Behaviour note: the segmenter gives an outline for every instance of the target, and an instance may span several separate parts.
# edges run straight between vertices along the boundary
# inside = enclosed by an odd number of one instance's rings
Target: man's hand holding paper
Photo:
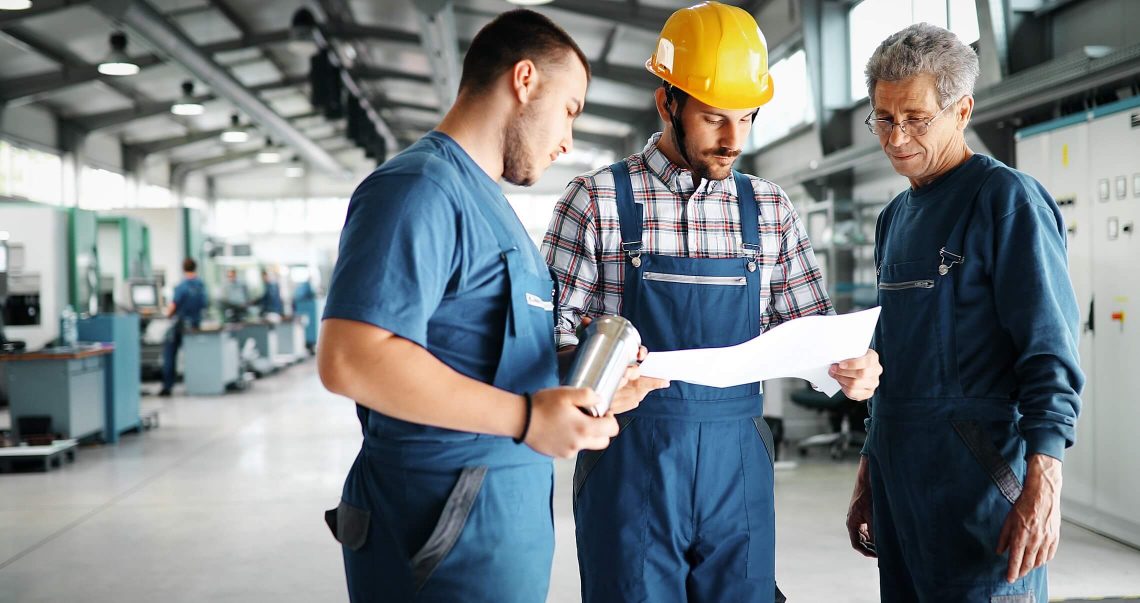
[[[650,352],[641,365],[641,375],[716,387],[726,387],[776,378],[795,377],[807,380],[824,393],[833,395],[842,389],[852,400],[865,400],[873,394],[882,371],[876,352],[868,349],[880,311],[878,307],[867,310],[838,316],[809,316],[784,323],[749,341],[731,347],[655,352]]]

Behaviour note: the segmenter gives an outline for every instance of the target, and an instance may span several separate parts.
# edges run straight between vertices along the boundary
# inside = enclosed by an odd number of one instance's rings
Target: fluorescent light
[[[289,178],[299,178],[304,176],[305,170],[298,156],[294,156],[290,165],[285,168],[285,176]]]
[[[226,130],[221,135],[221,142],[233,144],[246,142],[249,138],[249,134],[243,130]]]
[[[249,133],[240,124],[238,115],[236,113],[231,116],[231,127],[223,131],[220,138],[223,143],[234,144],[243,143],[249,140]]]
[[[267,164],[280,163],[281,157],[279,152],[267,149],[262,151],[257,154],[256,159],[258,163]]]
[[[103,62],[97,67],[100,74],[111,76],[130,76],[139,73],[139,68],[136,64],[129,62]]]
[[[193,82],[189,80],[182,82],[182,95],[180,99],[170,107],[171,113],[175,115],[184,116],[194,116],[203,114],[205,110],[204,106],[193,97]]]
[[[180,102],[172,105],[171,108],[171,113],[175,115],[184,116],[192,116],[201,115],[204,113],[205,109],[202,104],[194,102]]]
[[[98,69],[99,74],[111,76],[128,76],[137,74],[141,68],[128,57],[125,51],[127,44],[127,35],[121,32],[113,32],[110,37],[111,50],[105,60],[99,64]]]
[[[0,10],[25,10],[31,8],[32,4],[31,0],[0,0]]]

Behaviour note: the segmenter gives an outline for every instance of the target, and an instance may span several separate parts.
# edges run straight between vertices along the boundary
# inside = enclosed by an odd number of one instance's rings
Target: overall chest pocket
[[[947,381],[946,356],[948,352],[942,323],[951,318],[948,314],[953,309],[944,307],[940,300],[948,298],[949,279],[938,276],[936,259],[883,265],[878,280],[878,300],[882,310],[880,325],[881,336],[876,343],[884,369],[880,385],[882,395],[888,397],[915,398],[943,395]]]

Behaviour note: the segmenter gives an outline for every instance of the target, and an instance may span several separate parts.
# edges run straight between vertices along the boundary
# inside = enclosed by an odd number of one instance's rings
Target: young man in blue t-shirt
[[[458,99],[437,128],[366,177],[352,197],[327,300],[318,354],[320,376],[328,389],[356,400],[365,441],[345,483],[340,506],[325,516],[343,548],[350,598],[354,601],[453,601],[544,602],[553,555],[552,456],[569,457],[584,448],[604,448],[619,429],[612,413],[595,419],[581,411],[597,402],[590,390],[558,387],[552,283],[547,267],[502,193],[498,180],[529,186],[572,144],[571,124],[583,110],[589,74],[587,60],[568,35],[548,19],[532,11],[516,10],[499,16],[476,35],[465,58]],[[613,411],[632,408],[648,389],[666,385],[656,380],[638,379],[634,370]]]

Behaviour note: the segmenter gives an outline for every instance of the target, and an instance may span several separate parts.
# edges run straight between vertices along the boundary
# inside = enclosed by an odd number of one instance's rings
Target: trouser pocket
[[[596,465],[608,448],[601,450],[582,450],[577,456],[573,480],[573,496],[576,499],[590,472]],[[619,426],[619,434],[611,439],[611,445],[616,438],[620,436],[625,429],[635,418],[628,413],[616,415]]]
[[[774,453],[775,449],[774,438],[770,427],[762,416],[751,418],[761,439],[770,462],[774,463]]]
[[[418,591],[424,586],[432,574],[451,551],[459,539],[482,485],[487,472],[486,466],[464,468],[446,501],[442,513],[427,541],[411,559],[414,587]]]
[[[357,551],[366,543],[370,524],[370,511],[349,504],[342,500],[337,508],[325,511],[325,520],[335,539],[350,550]]]
[[[994,482],[1003,496],[1013,505],[1019,497],[1022,490],[1022,485],[1009,463],[1002,455],[1001,451],[995,446],[985,428],[980,422],[971,420],[951,421],[953,427],[972,455]]]

